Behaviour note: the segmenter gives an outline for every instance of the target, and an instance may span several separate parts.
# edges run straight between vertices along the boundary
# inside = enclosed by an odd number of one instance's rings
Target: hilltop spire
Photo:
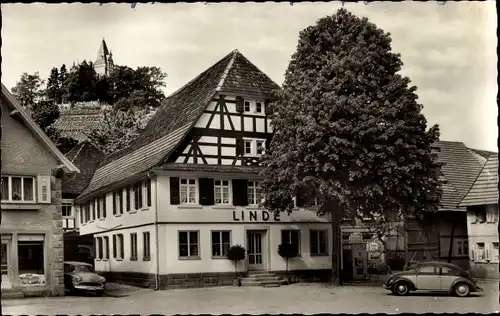
[[[99,75],[103,75],[107,76],[113,67],[114,65],[111,53],[107,46],[105,39],[103,38],[99,49],[97,58],[94,64],[94,67],[96,71]]]

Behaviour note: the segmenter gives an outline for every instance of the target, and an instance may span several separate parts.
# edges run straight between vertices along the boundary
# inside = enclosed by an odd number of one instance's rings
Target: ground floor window
[[[18,271],[21,284],[45,284],[44,269],[44,235],[18,235]]]
[[[468,256],[469,251],[468,240],[466,239],[461,239],[463,240],[458,239],[457,242],[456,252],[458,256]]]
[[[199,231],[179,231],[178,235],[179,241],[179,258],[195,258],[199,256]]]
[[[113,257],[116,259],[123,259],[124,257],[124,244],[123,235],[121,234],[115,234],[117,235],[113,235]]]
[[[148,232],[143,232],[143,260],[150,260],[150,255],[151,257],[150,250],[150,233]]]
[[[281,239],[281,243],[288,243],[293,245],[297,249],[297,253],[301,254],[300,253],[300,231],[296,230],[282,230]]]
[[[478,242],[476,245],[476,260],[484,260],[486,259],[485,246],[484,242]]]
[[[492,260],[497,261],[499,260],[499,243],[497,242],[493,242],[492,245]]]
[[[325,230],[311,230],[310,233],[310,250],[312,255],[324,255],[328,254],[327,245],[327,231]]]
[[[130,256],[130,260],[137,260],[137,233],[131,233],[130,236],[130,240],[131,246],[130,251],[131,249]]]
[[[226,257],[229,249],[230,247],[230,231],[212,231],[211,233],[212,247],[212,257]]]

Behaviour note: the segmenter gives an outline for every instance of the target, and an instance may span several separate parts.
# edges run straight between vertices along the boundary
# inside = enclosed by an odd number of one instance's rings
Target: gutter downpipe
[[[156,255],[155,253],[156,261],[155,287],[154,290],[156,291],[160,289],[159,270],[159,248],[158,227],[158,198],[157,181],[155,181],[155,216],[154,224],[155,232],[155,247]],[[152,181],[152,175],[156,175],[151,171],[147,173],[148,179],[149,177]],[[156,180],[157,176],[155,179]]]

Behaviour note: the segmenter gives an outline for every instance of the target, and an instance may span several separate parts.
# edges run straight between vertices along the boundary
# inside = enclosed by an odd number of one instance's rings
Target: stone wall
[[[53,178],[52,187],[52,204],[56,206],[52,211],[52,229],[51,244],[49,248],[48,255],[50,255],[52,260],[50,264],[51,270],[51,291],[53,296],[60,296],[64,295],[64,273],[63,269],[64,253],[63,237],[62,216],[62,183],[60,178],[51,177]]]
[[[483,278],[500,279],[500,277],[498,263],[481,263],[471,262],[470,265],[471,265],[470,270],[472,276],[476,278]]]

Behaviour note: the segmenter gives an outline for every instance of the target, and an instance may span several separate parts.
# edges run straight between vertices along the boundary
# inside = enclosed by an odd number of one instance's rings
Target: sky
[[[104,37],[116,63],[134,68],[138,66],[159,66],[167,75],[165,93],[170,94],[236,48],[278,84],[282,84],[290,58],[296,49],[299,32],[324,16],[333,14],[343,5],[339,2],[295,3],[265,3],[165,4],[150,4],[138,3],[134,9],[128,4],[2,4],[2,82],[9,88],[13,87],[23,72],[32,73],[38,71],[43,78],[48,77],[51,68],[84,60],[95,61],[101,41]],[[497,151],[497,41],[496,33],[497,21],[494,1],[482,2],[451,2],[441,5],[436,2],[403,2],[345,3],[344,7],[356,15],[365,17],[387,32],[392,34],[392,50],[401,54],[403,65],[402,74],[409,77],[418,88],[419,101],[430,126],[437,123],[440,127],[442,140],[460,141],[473,148]]]

